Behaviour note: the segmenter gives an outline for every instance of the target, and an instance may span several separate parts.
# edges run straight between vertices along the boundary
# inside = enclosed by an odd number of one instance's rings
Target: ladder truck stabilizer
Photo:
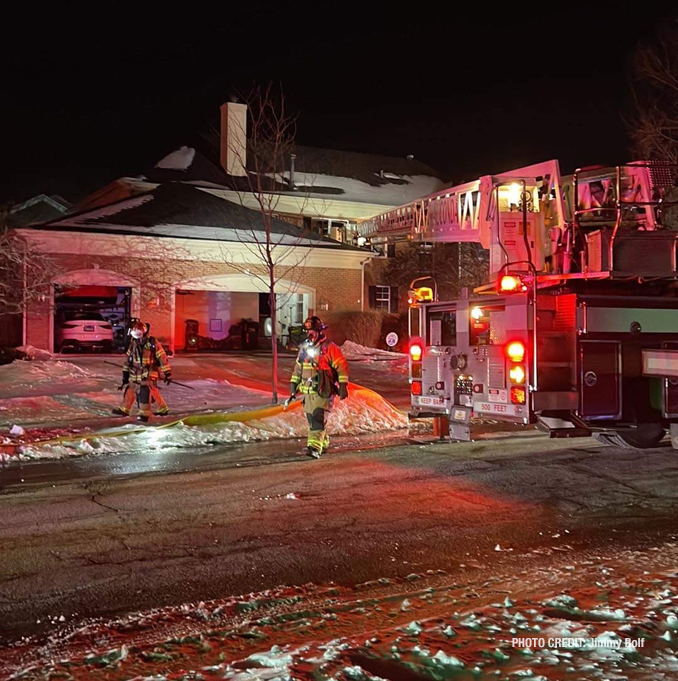
[[[594,434],[602,442],[628,448],[655,447],[669,430],[674,448],[678,446],[678,166],[642,161],[614,167],[587,167],[563,178],[557,161],[549,161],[452,187],[374,217],[360,225],[361,234],[373,243],[436,242],[480,243],[488,252],[489,282],[458,300],[439,300],[434,280],[427,286],[412,285],[409,308],[411,417],[434,417],[449,424],[450,439],[470,440],[472,418],[488,418],[522,424],[537,423],[555,438]]]

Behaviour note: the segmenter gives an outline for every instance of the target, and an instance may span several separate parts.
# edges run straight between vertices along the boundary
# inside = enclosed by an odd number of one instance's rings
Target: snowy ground
[[[22,459],[49,459],[88,454],[118,454],[137,451],[153,452],[162,450],[169,445],[175,448],[190,448],[246,442],[257,442],[272,439],[304,438],[308,430],[306,417],[298,400],[286,410],[280,407],[272,409],[278,413],[264,416],[270,409],[249,411],[246,420],[232,420],[214,424],[192,424],[190,417],[175,424],[159,427],[140,427],[135,424],[128,424],[122,427],[104,429],[88,435],[60,438],[52,442],[28,444],[21,447],[19,454]],[[336,403],[328,423],[328,434],[333,435],[354,435],[408,428],[407,415],[396,409],[373,391],[355,387],[347,400]],[[235,416],[242,417],[238,411]]]
[[[305,419],[297,404],[290,410],[260,418],[256,415],[207,426],[186,422],[167,427],[178,418],[195,414],[231,413],[267,407],[270,403],[270,366],[268,357],[221,355],[175,357],[172,363],[174,378],[189,387],[174,384],[163,390],[175,416],[155,420],[156,427],[141,430],[134,424],[112,417],[109,411],[119,403],[120,370],[96,356],[49,360],[19,361],[0,367],[0,454],[5,460],[46,458],[160,449],[171,439],[173,446],[183,447],[303,437],[306,430]],[[329,426],[330,434],[357,435],[363,433],[406,428],[407,421],[403,413],[376,394],[352,385],[350,399],[343,403],[338,401]],[[407,383],[403,376],[406,360],[404,356],[347,343],[344,348],[351,362],[352,371],[379,390],[407,395]],[[281,359],[281,391],[286,389],[294,356]],[[121,357],[107,357],[105,361],[122,364]],[[377,361],[379,365],[377,370],[371,365]]]
[[[346,681],[373,679],[435,680],[446,679],[555,681],[563,679],[642,680],[678,679],[678,543],[669,541],[640,550],[619,550],[601,554],[591,550],[577,557],[561,554],[545,563],[543,551],[534,551],[530,567],[516,570],[517,560],[506,566],[509,572],[484,579],[479,571],[454,579],[443,570],[412,573],[403,579],[382,578],[348,588],[335,585],[282,587],[244,596],[137,613],[109,622],[93,622],[67,632],[58,630],[40,647],[27,638],[5,651],[6,678],[33,680],[54,679],[214,680],[331,679]]]

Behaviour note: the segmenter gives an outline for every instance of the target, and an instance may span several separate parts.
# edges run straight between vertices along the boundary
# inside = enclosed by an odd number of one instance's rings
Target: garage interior
[[[269,298],[268,293],[235,291],[176,290],[175,340],[175,350],[191,352],[200,351],[264,350],[270,349],[271,328]],[[287,294],[278,311],[278,330],[283,347],[289,343],[291,328],[302,324],[308,309],[308,294]]]
[[[79,352],[90,351],[109,351],[108,342],[94,344],[86,343],[81,345],[75,341],[64,342],[65,325],[74,324],[72,320],[76,317],[80,322],[91,314],[94,320],[101,318],[112,325],[112,340],[110,352],[123,352],[125,348],[126,334],[130,318],[132,289],[128,287],[104,286],[97,285],[72,287],[56,284],[54,294],[54,348],[56,352],[72,350]],[[84,337],[91,327],[84,323],[82,327]],[[79,335],[75,333],[68,336]]]

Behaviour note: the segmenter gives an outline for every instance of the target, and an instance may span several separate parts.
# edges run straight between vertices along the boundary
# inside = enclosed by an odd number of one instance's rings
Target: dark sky
[[[413,154],[456,182],[555,157],[566,172],[580,165],[628,161],[628,142],[620,113],[628,100],[626,68],[629,51],[667,14],[666,5],[649,2],[621,3],[515,3],[462,3],[447,3],[444,11],[432,3],[350,3],[277,3],[272,6],[251,2],[223,3],[224,10],[207,11],[204,3],[195,3],[199,16],[184,2],[179,13],[166,3],[143,15],[136,5],[90,5],[91,20],[81,13],[68,17],[63,5],[52,15],[34,5],[5,28],[0,46],[3,92],[0,109],[0,200],[21,200],[39,192],[60,193],[72,201],[123,174],[136,174],[188,139],[217,114],[218,106],[236,88],[244,89],[254,81],[279,80],[299,117],[297,140],[307,145],[397,155]]]

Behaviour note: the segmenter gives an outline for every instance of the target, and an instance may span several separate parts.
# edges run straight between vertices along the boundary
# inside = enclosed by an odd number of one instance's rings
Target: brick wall
[[[137,257],[122,258],[118,257],[81,255],[53,256],[60,274],[75,270],[92,269],[110,270],[130,279],[140,281],[139,302],[140,316],[146,321],[150,322],[154,335],[168,345],[172,335],[171,320],[171,307],[174,288],[181,288],[181,282],[200,277],[230,274],[242,274],[242,270],[226,263],[179,260],[147,260]],[[316,309],[312,311],[321,315],[325,312],[360,308],[361,290],[361,270],[299,267],[285,277],[315,290]],[[34,305],[27,311],[27,343],[47,350],[50,346],[50,319],[52,312],[49,301]],[[254,265],[248,265],[250,272],[266,275],[265,268]]]

